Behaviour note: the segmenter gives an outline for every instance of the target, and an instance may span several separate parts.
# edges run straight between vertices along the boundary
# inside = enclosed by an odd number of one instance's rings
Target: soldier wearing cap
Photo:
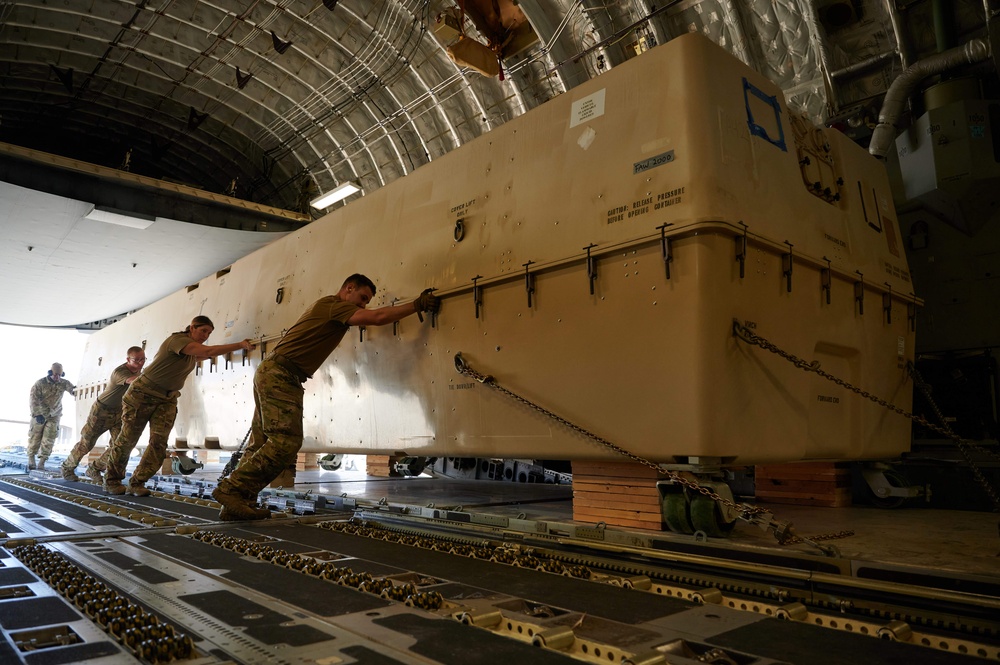
[[[28,459],[28,470],[35,469],[35,455],[38,454],[38,469],[44,470],[46,462],[50,455],[59,431],[59,425],[62,414],[62,392],[74,393],[75,386],[64,378],[65,374],[61,363],[54,363],[46,376],[35,382],[30,391],[30,411],[32,419],[29,430],[27,451]]]

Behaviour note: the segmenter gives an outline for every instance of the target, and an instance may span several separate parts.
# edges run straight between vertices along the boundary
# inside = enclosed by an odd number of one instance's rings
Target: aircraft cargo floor
[[[1000,543],[996,514],[937,510],[773,506],[776,517],[794,522],[802,535],[853,530],[855,534],[835,541],[840,556],[826,556],[804,543],[783,547],[759,527],[740,524],[730,539],[702,541],[670,533],[604,530],[572,523],[571,486],[423,478],[375,479],[356,472],[299,472],[295,489],[273,499],[272,506],[288,510],[264,522],[218,523],[218,506],[197,486],[218,480],[218,467],[159,479],[152,497],[108,497],[95,485],[7,466],[0,475],[0,662],[35,664],[160,662],[221,663],[508,663],[719,663],[739,665],[869,663],[967,663],[1000,661]]]

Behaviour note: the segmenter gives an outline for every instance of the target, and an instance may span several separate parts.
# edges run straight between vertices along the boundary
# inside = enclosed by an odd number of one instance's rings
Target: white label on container
[[[604,115],[605,107],[605,96],[606,88],[601,90],[577,101],[572,104],[570,126],[571,128],[598,117]]]

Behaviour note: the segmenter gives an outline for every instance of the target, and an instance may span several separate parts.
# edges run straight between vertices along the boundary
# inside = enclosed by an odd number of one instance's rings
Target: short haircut
[[[349,285],[353,285],[357,288],[367,287],[371,290],[373,297],[376,292],[376,285],[366,276],[360,273],[356,273],[349,276],[343,283],[341,289]]]
[[[127,351],[127,356],[129,355],[133,355],[139,353],[144,353],[144,349],[142,347],[136,346],[131,346]]]

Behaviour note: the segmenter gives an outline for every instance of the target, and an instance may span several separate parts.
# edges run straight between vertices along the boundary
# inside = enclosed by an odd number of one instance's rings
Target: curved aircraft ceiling
[[[269,230],[287,230],[320,214],[307,204],[315,196],[351,179],[370,192],[653,46],[689,31],[700,31],[782,86],[790,103],[820,122],[835,122],[860,143],[868,139],[886,88],[907,65],[939,50],[986,34],[993,0],[948,2],[947,21],[935,15],[933,0],[670,0],[195,0],[3,0],[0,9],[0,142],[299,214],[289,225],[272,225]],[[73,325],[133,309],[137,301],[105,295],[102,307],[83,317],[83,303],[59,316],[41,316],[38,309],[5,305],[0,320],[26,324]],[[98,205],[77,187],[49,188],[59,177],[51,174],[15,184]],[[37,216],[7,218],[6,229],[25,243],[47,222]],[[124,247],[78,248],[92,271]],[[166,263],[154,268],[162,277],[149,292],[167,292],[192,281],[187,275],[170,279]],[[233,260],[227,256],[204,257],[203,275]],[[115,201],[141,201],[143,197],[107,195]],[[160,214],[189,222],[201,216]]]

